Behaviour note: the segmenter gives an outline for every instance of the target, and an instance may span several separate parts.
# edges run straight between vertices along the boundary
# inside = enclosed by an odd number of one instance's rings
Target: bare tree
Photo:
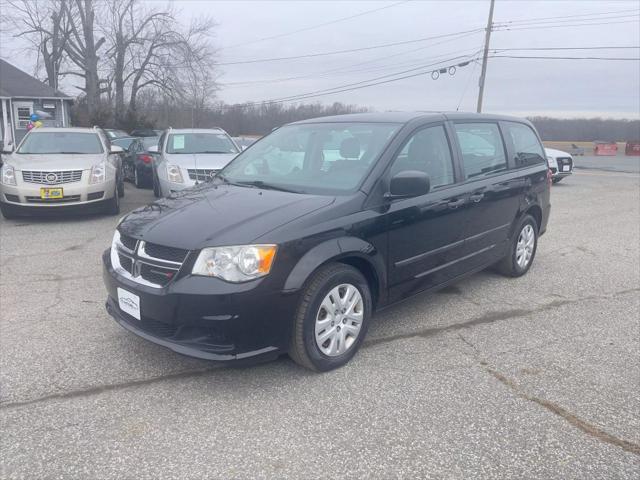
[[[16,37],[24,38],[37,53],[36,73],[39,69],[41,60],[45,70],[47,83],[57,91],[61,75],[61,67],[65,58],[64,54],[66,43],[69,37],[70,31],[65,12],[65,0],[5,0],[2,5],[3,15],[3,27],[8,31],[14,31]]]
[[[78,67],[79,72],[68,72],[84,78],[85,86],[80,88],[85,93],[89,115],[91,118],[96,111],[100,102],[100,96],[108,89],[101,86],[107,81],[101,79],[99,73],[99,57],[98,52],[105,42],[105,36],[95,40],[95,20],[96,12],[93,0],[67,0],[62,3],[68,23],[70,32],[69,37],[65,43],[64,50],[70,61]]]

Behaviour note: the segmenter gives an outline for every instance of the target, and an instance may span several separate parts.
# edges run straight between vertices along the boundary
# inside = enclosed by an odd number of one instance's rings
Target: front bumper
[[[116,183],[114,178],[98,184],[89,184],[84,181],[54,185],[49,185],[23,182],[20,178],[16,185],[0,184],[0,202],[17,207],[25,207],[37,209],[79,206],[100,203],[113,197]],[[41,201],[40,195],[40,188],[63,188],[63,199]]]
[[[163,288],[146,286],[121,276],[112,269],[109,249],[103,255],[103,277],[108,293],[106,305],[107,311],[121,326],[141,337],[182,354],[204,359],[220,361],[234,361],[257,357],[274,357],[287,350],[293,316],[298,302],[298,293],[287,294],[272,289],[261,280],[240,284],[231,284],[215,278],[192,276],[180,276]],[[140,301],[141,321],[121,310],[118,304],[118,287],[139,296]]]

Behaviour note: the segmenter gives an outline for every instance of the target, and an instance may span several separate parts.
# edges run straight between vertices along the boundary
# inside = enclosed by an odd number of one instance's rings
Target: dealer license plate
[[[41,199],[59,199],[63,198],[63,188],[42,188],[41,187],[40,192]]]
[[[138,296],[128,291],[118,287],[117,289],[119,306],[122,311],[132,316],[138,320],[142,319],[141,318],[140,309],[140,300]]]

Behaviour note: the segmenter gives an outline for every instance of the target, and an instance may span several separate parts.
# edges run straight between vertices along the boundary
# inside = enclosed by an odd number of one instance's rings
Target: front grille
[[[54,185],[68,183],[79,182],[82,177],[82,170],[51,171],[37,171],[23,170],[22,172],[23,182],[50,185]]]
[[[169,261],[182,263],[185,259],[188,252],[188,250],[164,246],[152,243],[146,243],[144,249],[147,255],[156,258]]]
[[[19,195],[5,194],[6,200],[10,202],[20,203]]]
[[[137,242],[138,241],[134,238],[121,234],[120,237],[120,241],[124,246],[130,250],[135,250]]]
[[[189,179],[197,181],[209,181],[212,179],[212,175],[214,175],[220,170],[214,169],[188,169]]]
[[[118,255],[120,263],[120,264],[125,270],[131,274],[133,273],[132,269],[133,265],[133,260],[129,257],[120,253]]]
[[[72,195],[68,196],[64,196],[63,198],[52,198],[44,199],[40,197],[34,196],[27,196],[26,198],[27,202],[31,203],[48,204],[54,204],[74,202],[80,201],[80,195]]]
[[[562,158],[557,158],[558,170],[560,172],[566,171],[562,168],[567,165],[570,167],[569,171],[571,170],[572,164],[573,163],[571,158],[565,157],[560,157]]]
[[[150,282],[161,286],[165,286],[170,282],[177,272],[176,270],[142,263],[140,271],[140,276],[144,279]]]

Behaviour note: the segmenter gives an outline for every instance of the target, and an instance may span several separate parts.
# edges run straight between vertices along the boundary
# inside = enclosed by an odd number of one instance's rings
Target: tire
[[[538,226],[536,220],[530,215],[525,215],[518,223],[514,231],[513,239],[511,239],[508,253],[496,266],[498,271],[506,276],[513,277],[518,277],[524,275],[529,269],[533,263],[537,249],[538,239]],[[521,241],[524,242],[524,247],[529,256],[526,262],[518,261],[522,259],[521,255],[525,255],[522,250],[518,248]],[[532,243],[530,250],[526,248],[527,238],[532,238]],[[527,236],[532,234],[532,237]]]
[[[139,175],[138,170],[134,165],[134,184],[136,188],[141,189],[144,187],[142,180]]]
[[[552,183],[555,184],[559,183],[562,179],[563,178],[554,178],[553,180],[552,178]]]
[[[119,180],[117,185],[118,185],[117,189],[118,197],[123,198],[125,194],[125,190],[124,179],[122,175]]]
[[[118,188],[116,187],[113,197],[106,202],[105,213],[112,215],[118,215],[120,212],[120,204],[118,192]]]
[[[156,198],[160,198],[161,195],[160,192],[157,179],[156,178],[155,174],[152,174],[153,190],[154,195]]]
[[[11,211],[10,207],[0,203],[0,212],[4,218],[9,220],[18,218],[18,215]]]
[[[320,268],[309,279],[304,289],[294,322],[289,350],[289,355],[295,362],[304,367],[316,371],[328,371],[345,365],[357,352],[365,337],[372,312],[372,299],[369,286],[363,275],[356,269],[347,265],[334,263]],[[316,333],[323,323],[327,326],[317,334],[327,338],[322,347],[316,339]],[[336,300],[333,305],[329,299],[328,304],[340,312],[328,312],[325,306],[330,296]],[[353,303],[342,305],[342,301],[348,302],[351,298]],[[354,314],[351,316],[342,314],[350,311]],[[355,335],[348,334],[355,331]]]

